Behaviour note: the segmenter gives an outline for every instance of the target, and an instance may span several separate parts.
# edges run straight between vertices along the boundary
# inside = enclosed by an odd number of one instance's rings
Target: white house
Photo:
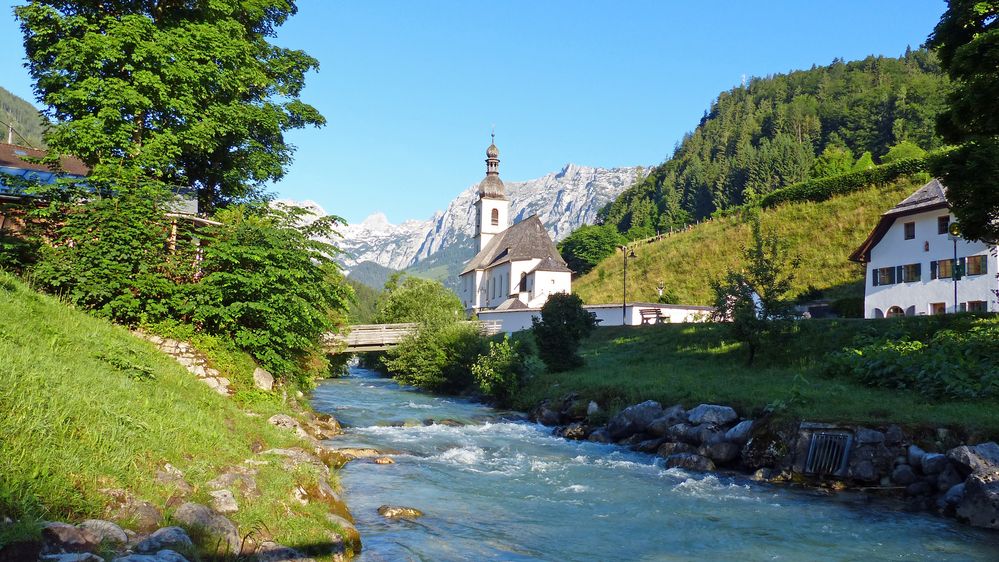
[[[498,172],[498,148],[492,143],[486,151],[487,172],[478,189],[480,198],[475,203],[478,252],[459,275],[459,295],[467,312],[481,314],[487,311],[507,311],[539,309],[552,294],[571,292],[571,272],[560,255],[541,221],[533,215],[511,226],[509,208],[510,204]]]
[[[946,201],[946,188],[935,178],[884,214],[865,242],[850,256],[851,260],[866,264],[864,315],[867,319],[907,315],[943,314],[958,311],[997,311],[996,295],[998,267],[995,246],[951,236],[947,231],[953,219]],[[958,265],[964,269],[965,276],[955,282],[953,275],[955,251]]]

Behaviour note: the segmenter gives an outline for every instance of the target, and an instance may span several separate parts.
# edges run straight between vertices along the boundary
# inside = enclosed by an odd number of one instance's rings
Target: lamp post
[[[954,296],[954,313],[959,312],[958,293],[958,282],[963,274],[962,268],[958,265],[957,246],[957,242],[960,237],[961,231],[959,224],[953,221],[948,228],[948,236],[953,242],[953,252],[952,273]]]
[[[627,296],[627,263],[629,258],[636,258],[635,254],[633,250],[629,250],[627,246],[623,245],[619,247],[622,251],[624,260],[623,264],[623,289],[622,312],[622,326],[627,325],[627,314],[626,310]]]

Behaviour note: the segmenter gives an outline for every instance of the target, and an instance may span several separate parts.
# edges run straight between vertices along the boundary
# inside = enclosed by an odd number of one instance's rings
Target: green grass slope
[[[251,362],[244,356],[224,365],[216,363],[239,389],[235,397],[222,397],[197,380],[171,358],[123,329],[70,308],[53,298],[37,294],[11,275],[0,272],[0,521],[7,517],[29,523],[14,531],[0,527],[0,544],[32,535],[30,521],[49,520],[75,522],[88,517],[107,517],[111,497],[101,490],[122,489],[161,508],[179,505],[174,487],[155,482],[154,475],[167,462],[181,470],[194,491],[184,500],[210,504],[208,481],[247,459],[267,460],[254,452],[269,448],[303,446],[298,438],[265,422],[269,414],[290,409],[276,397],[249,388]],[[304,507],[291,496],[296,486],[314,486],[317,475],[306,471],[287,471],[273,458],[257,475],[260,497],[245,497],[235,490],[241,510],[231,515],[243,533],[262,528],[274,539],[290,546],[316,544],[329,540],[330,525],[325,516],[327,509],[316,502]],[[209,358],[225,357],[235,352],[210,349]],[[164,510],[168,525],[171,507]]]
[[[876,224],[879,216],[917,189],[922,182],[916,179],[903,179],[883,187],[874,187],[824,201],[793,203],[759,211],[763,229],[776,231],[789,248],[790,254],[802,257],[801,267],[796,273],[794,292],[798,295],[812,287],[821,291],[824,298],[863,297],[864,269],[846,258],[862,243]],[[751,228],[741,216],[732,215],[697,224],[688,230],[648,244],[632,243],[637,257],[628,262],[628,299],[638,301],[656,301],[656,285],[661,282],[685,304],[710,305],[713,297],[710,283],[741,263],[742,249],[749,240]],[[621,253],[614,253],[591,271],[573,282],[574,291],[588,304],[619,302],[622,296],[623,266]]]

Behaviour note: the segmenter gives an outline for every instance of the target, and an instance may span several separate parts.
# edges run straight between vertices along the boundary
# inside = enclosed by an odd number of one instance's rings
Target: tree
[[[537,317],[532,318],[533,332],[538,348],[539,357],[545,364],[549,371],[556,372],[568,370],[583,365],[583,360],[578,351],[581,342],[592,330],[595,325],[594,315],[583,308],[579,295],[559,293],[550,296],[542,308],[540,321]]]
[[[36,92],[54,126],[44,136],[56,162],[59,153],[79,156],[92,170],[87,184],[119,193],[143,182],[160,182],[172,188],[196,189],[201,212],[208,212],[230,201],[256,198],[267,182],[280,179],[292,157],[293,147],[285,142],[285,131],[325,123],[320,113],[299,99],[305,75],[318,67],[318,61],[301,51],[275,46],[267,41],[297,9],[293,0],[218,0],[210,2],[150,2],[35,0],[14,9],[23,33],[29,72],[34,80]]]
[[[601,260],[614,253],[617,248],[625,243],[626,239],[611,226],[598,226],[584,225],[574,231],[559,244],[559,251],[570,269],[577,274],[585,274],[598,264]]]
[[[319,375],[326,365],[322,348],[322,335],[332,331],[347,313],[350,291],[333,259],[337,251],[335,247],[316,239],[331,236],[339,217],[327,216],[302,226],[305,208],[261,205],[257,206],[233,206],[217,213],[222,225],[212,227],[204,233],[207,242],[201,267],[203,278],[194,288],[195,306],[190,319],[205,332],[229,337],[274,373],[283,376],[298,376],[301,383],[308,383],[310,375]]]
[[[874,167],[873,157],[870,151],[865,151],[858,159],[853,168],[854,171],[861,171],[869,169]]]
[[[724,279],[712,281],[712,287],[715,293],[715,316],[717,320],[728,321],[733,336],[748,347],[748,364],[752,363],[759,349],[784,332],[788,326],[786,321],[795,317],[792,300],[788,298],[794,278],[794,272],[801,262],[798,257],[788,258],[786,248],[775,233],[763,233],[758,217],[754,217],[751,223],[752,235],[751,243],[743,252],[745,268],[741,270],[730,270]]]
[[[852,152],[847,147],[832,145],[827,145],[815,162],[812,167],[811,174],[812,178],[819,178],[828,177],[851,172],[853,168],[854,161]]]
[[[902,141],[890,148],[887,154],[881,158],[881,162],[885,164],[896,162],[902,160],[925,157],[926,151],[921,148],[916,144],[910,141]]]
[[[943,179],[948,188],[947,199],[962,228],[962,236],[969,239],[991,241],[999,240],[999,191],[994,188],[999,172],[999,113],[994,110],[999,95],[999,0],[949,0],[947,9],[929,38],[928,45],[936,49],[941,65],[956,85],[947,98],[948,107],[937,119],[937,130],[945,141],[962,146],[931,162],[934,173]]]
[[[401,273],[395,273],[388,281],[376,304],[375,323],[404,323],[411,322],[437,326],[465,319],[464,308],[459,298],[439,282],[421,278],[405,276]]]

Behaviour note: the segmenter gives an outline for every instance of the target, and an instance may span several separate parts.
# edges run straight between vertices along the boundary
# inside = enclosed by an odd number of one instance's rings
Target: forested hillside
[[[0,87],[0,127],[2,134],[2,142],[8,142],[8,125],[13,126],[15,132],[13,136],[13,143],[39,148],[45,147],[42,138],[46,121],[40,114],[38,110],[28,102]]]
[[[942,111],[949,86],[933,55],[925,50],[908,51],[900,58],[872,57],[852,62],[835,61],[829,66],[750,80],[747,84],[722,93],[706,113],[697,127],[680,142],[672,157],[602,210],[600,219],[632,239],[644,238],[676,228],[746,202],[793,183],[869,167],[884,159],[894,147],[897,158],[913,157],[942,145],[934,130],[935,117]]]

